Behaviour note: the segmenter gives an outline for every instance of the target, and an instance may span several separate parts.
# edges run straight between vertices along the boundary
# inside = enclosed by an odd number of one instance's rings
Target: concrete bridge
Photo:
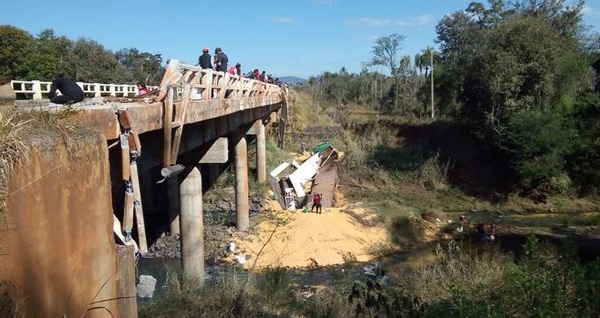
[[[145,254],[151,241],[165,231],[181,235],[181,253],[184,273],[202,278],[204,270],[202,195],[226,167],[232,164],[235,168],[235,209],[237,230],[244,231],[249,227],[248,142],[256,140],[256,174],[258,182],[266,182],[265,135],[271,128],[277,126],[278,142],[282,147],[288,111],[287,88],[180,63],[176,60],[170,60],[160,86],[145,95],[133,96],[136,92],[132,87],[100,84],[91,85],[85,90],[88,95],[104,98],[87,100],[72,106],[78,110],[76,119],[104,140],[95,151],[108,162],[98,162],[82,170],[73,167],[82,163],[76,158],[69,164],[78,178],[68,178],[68,187],[88,192],[89,202],[82,203],[67,190],[48,191],[43,187],[38,190],[38,201],[57,201],[62,203],[50,210],[43,202],[38,210],[35,204],[24,206],[28,199],[19,197],[22,187],[35,187],[34,183],[50,174],[61,173],[51,170],[22,175],[17,172],[9,176],[8,199],[8,237],[24,237],[32,234],[48,245],[46,250],[26,240],[20,240],[0,251],[17,256],[0,258],[0,283],[7,281],[22,288],[17,297],[29,297],[24,306],[41,316],[80,315],[104,317],[102,313],[90,310],[89,295],[111,299],[115,304],[103,303],[122,316],[132,316],[135,312],[135,292],[134,251]],[[62,237],[36,232],[13,225],[25,223],[44,214],[44,222],[36,225],[45,229],[75,224],[83,230],[76,238],[67,231],[62,232]],[[88,289],[79,287],[87,282],[83,277],[58,284],[64,287],[48,300],[49,289],[39,288],[53,282],[45,276],[67,277],[74,266],[95,277],[87,278]],[[21,94],[31,94],[33,101],[17,101],[17,107],[38,107],[45,90],[43,82],[24,84]],[[38,270],[50,272],[35,281],[15,265],[23,262],[38,262]],[[42,265],[50,252],[59,264]],[[147,219],[167,226],[148,228]],[[49,164],[42,157],[36,165],[43,167]],[[56,301],[69,290],[69,300]],[[51,213],[61,215],[62,223],[55,221]],[[111,199],[107,206],[102,202],[106,195]],[[23,257],[18,250],[31,249]],[[62,107],[44,107],[51,112]],[[52,157],[61,158],[65,155],[53,153]],[[115,237],[106,237],[108,228]],[[95,247],[94,253],[82,252]],[[108,279],[101,284],[98,276]],[[69,249],[63,247],[71,244],[77,245]],[[107,182],[108,193],[102,192]],[[93,220],[100,224],[86,225]]]

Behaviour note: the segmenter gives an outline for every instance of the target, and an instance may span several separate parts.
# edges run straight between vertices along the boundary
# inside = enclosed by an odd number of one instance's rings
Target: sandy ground
[[[312,213],[306,213],[301,210],[291,211],[282,210],[276,202],[271,205],[272,215],[268,216],[253,229],[248,236],[236,240],[236,253],[250,258],[242,265],[248,269],[258,269],[272,267],[305,267],[341,264],[348,260],[369,261],[374,258],[369,252],[370,248],[387,243],[387,233],[384,224],[376,221],[377,217],[373,214],[357,206],[343,206],[339,208],[324,208],[322,214]],[[232,254],[231,259],[236,259]]]

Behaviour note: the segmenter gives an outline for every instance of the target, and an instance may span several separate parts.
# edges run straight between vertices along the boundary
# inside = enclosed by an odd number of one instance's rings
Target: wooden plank
[[[168,167],[171,163],[171,157],[172,135],[172,127],[171,127],[173,119],[172,117],[173,109],[173,91],[170,87],[164,104],[164,110],[163,129],[164,133],[163,158],[163,167]]]
[[[177,159],[180,144],[181,140],[183,127],[184,127],[186,111],[189,104],[191,89],[191,84],[186,84],[182,98],[181,107],[181,111],[180,111],[178,123],[180,123],[175,130],[175,134],[172,147],[171,158],[171,164],[175,164]]]
[[[129,245],[134,247],[134,251],[136,254],[139,250],[137,243],[133,240],[126,241],[126,239],[122,233],[121,232],[121,224],[118,218],[113,214],[113,230],[114,234],[118,237],[122,244]]]
[[[126,135],[121,135],[120,138],[121,150],[122,172],[122,180],[126,182],[129,182],[131,173],[130,168],[130,151],[128,143],[128,139]]]
[[[132,116],[128,109],[125,110],[121,112],[121,113],[125,120],[124,121],[128,124],[130,129],[130,133],[129,140],[134,142],[130,142],[130,148],[138,153],[138,155],[141,155],[141,142],[138,134],[135,129],[134,125],[134,121]]]
[[[132,192],[126,190],[125,194],[125,198],[123,222],[123,231],[126,235],[128,232],[130,235],[133,227],[134,207],[134,197]]]
[[[148,248],[145,228],[145,224],[143,212],[143,208],[141,196],[138,171],[137,164],[134,159],[131,163],[131,182],[133,190],[134,203],[134,207],[137,226],[138,234],[138,242],[139,248],[142,254],[146,254],[148,252]]]
[[[130,146],[130,152],[134,152],[138,154],[139,156],[141,153],[141,142],[138,134],[132,131],[131,131],[128,137],[128,142]]]
[[[161,101],[167,96],[168,92],[171,88],[171,84],[175,82],[173,77],[178,73],[178,69],[179,61],[175,59],[170,59],[162,79],[159,90],[160,91],[156,99],[157,101]]]

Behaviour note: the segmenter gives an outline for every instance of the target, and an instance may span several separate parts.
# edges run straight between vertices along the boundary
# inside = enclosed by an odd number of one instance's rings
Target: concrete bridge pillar
[[[180,220],[179,216],[180,202],[178,179],[177,174],[168,178],[167,179],[168,210],[170,223],[170,231],[171,235],[180,235]]]
[[[256,154],[257,168],[257,181],[260,183],[264,183],[266,180],[266,138],[265,127],[261,118],[256,123],[256,132],[257,132],[256,136],[257,144],[256,142],[257,148]]]
[[[194,167],[182,181],[180,188],[180,204],[181,258],[184,274],[199,279],[202,283],[204,280],[204,251],[203,226],[202,178],[198,168]]]
[[[236,227],[238,231],[244,231],[248,229],[249,225],[249,201],[248,197],[249,193],[248,176],[247,147],[247,143],[245,137],[241,135],[235,146],[235,180],[236,184],[235,189],[236,211]]]

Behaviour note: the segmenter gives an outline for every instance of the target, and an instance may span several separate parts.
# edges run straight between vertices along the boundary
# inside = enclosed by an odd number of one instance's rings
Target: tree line
[[[83,38],[71,40],[63,36],[56,35],[53,29],[45,29],[35,36],[19,28],[9,25],[0,25],[0,76],[17,80],[35,80],[52,81],[58,74],[81,82],[100,83],[136,83],[141,81],[151,85],[158,85],[164,73],[161,54],[142,52],[135,48],[124,48],[114,52],[107,49],[101,44],[91,39]]]
[[[600,70],[600,37],[582,22],[583,0],[567,7],[566,0],[517,0],[513,1],[489,0],[487,4],[472,2],[466,8],[444,16],[437,24],[436,29],[439,53],[428,47],[415,56],[400,55],[404,35],[394,34],[377,39],[373,47],[371,59],[365,62],[363,70],[357,74],[349,73],[344,67],[337,73],[326,72],[311,79],[301,88],[333,103],[341,111],[355,103],[385,114],[414,118],[436,118],[470,125],[472,136],[481,146],[480,150],[489,152],[499,165],[507,165],[512,174],[512,189],[544,198],[547,194],[576,192],[583,195],[595,195],[600,185]],[[369,68],[376,65],[389,69],[389,75],[373,71]]]

